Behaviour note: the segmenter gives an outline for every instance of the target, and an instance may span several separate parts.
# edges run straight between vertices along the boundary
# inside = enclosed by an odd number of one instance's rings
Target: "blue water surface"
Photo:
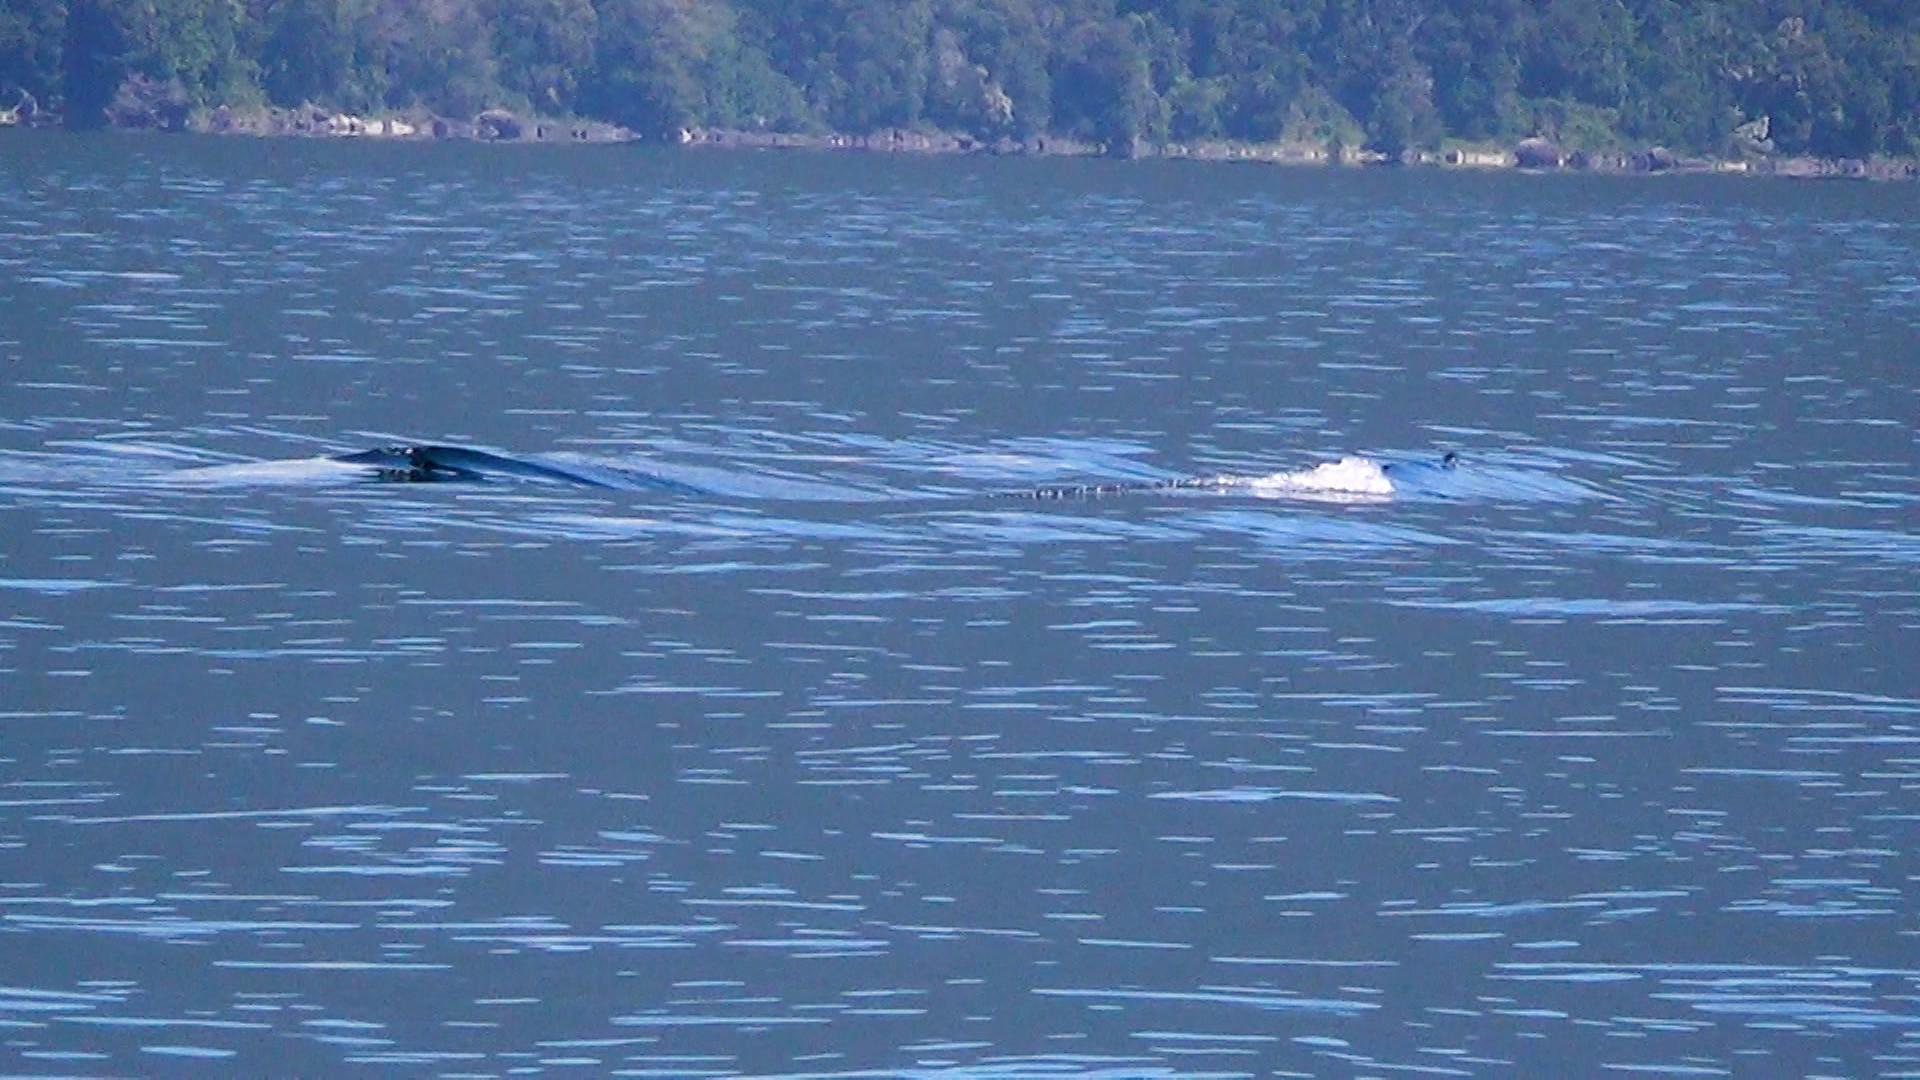
[[[0,1067],[43,1074],[1215,1076],[1270,1075],[1903,1075],[1920,1070],[1920,479],[1920,204],[1912,187],[1705,177],[1614,179],[1094,162],[13,134],[0,142]],[[415,443],[484,448],[606,482],[506,473],[458,483],[385,482],[330,456]],[[1036,500],[1036,488],[1127,488]]]

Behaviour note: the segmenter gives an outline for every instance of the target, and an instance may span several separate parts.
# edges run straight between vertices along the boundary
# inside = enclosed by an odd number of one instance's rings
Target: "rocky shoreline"
[[[1220,140],[1137,145],[1117,154],[1102,144],[1054,136],[987,141],[953,133],[891,130],[865,135],[754,132],[719,129],[684,130],[676,141],[684,145],[726,148],[877,152],[933,155],[956,154],[1111,157],[1289,165],[1402,165],[1461,169],[1635,175],[1704,173],[1812,178],[1850,178],[1888,181],[1920,179],[1920,160],[1900,158],[1832,159],[1759,153],[1732,159],[1686,156],[1658,146],[1634,152],[1567,151],[1545,140],[1527,139],[1511,147],[1485,146],[1413,151],[1394,157],[1350,147],[1295,143],[1251,143]]]
[[[1544,139],[1527,139],[1511,146],[1475,144],[1440,150],[1416,150],[1394,157],[1352,147],[1298,143],[1258,143],[1217,140],[1156,144],[1141,142],[1122,148],[1060,136],[986,140],[943,131],[889,129],[865,135],[685,128],[664,138],[649,138],[617,124],[584,119],[525,116],[503,109],[488,109],[464,121],[419,111],[364,117],[314,106],[194,109],[162,92],[142,94],[137,87],[122,93],[106,111],[107,126],[116,129],[268,137],[598,144],[644,142],[726,149],[957,155],[1106,157],[1291,165],[1406,165],[1457,169],[1633,175],[1704,173],[1891,181],[1920,179],[1920,160],[1908,158],[1831,159],[1774,155],[1758,144],[1736,159],[1689,156],[1656,146],[1629,153],[1568,150]],[[36,110],[29,98],[0,113],[0,126],[59,127],[61,118]]]

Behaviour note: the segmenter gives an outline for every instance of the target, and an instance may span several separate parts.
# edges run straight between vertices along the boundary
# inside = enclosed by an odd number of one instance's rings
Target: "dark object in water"
[[[483,482],[494,477],[513,477],[616,490],[652,489],[687,494],[705,493],[700,488],[633,468],[609,464],[534,459],[506,455],[455,445],[422,444],[378,448],[336,456],[333,461],[372,467],[374,479],[390,482]]]
[[[1453,451],[1448,451],[1442,457],[1436,467],[1423,462],[1390,462],[1380,466],[1381,472],[1391,474],[1397,471],[1402,472],[1419,469],[1436,468],[1450,470],[1456,468],[1459,461],[1459,455]]]
[[[471,470],[458,467],[436,457],[436,452],[452,448],[425,446],[390,446],[336,456],[334,460],[350,464],[364,464],[372,467],[374,478],[382,481],[402,482],[480,481],[484,476]]]

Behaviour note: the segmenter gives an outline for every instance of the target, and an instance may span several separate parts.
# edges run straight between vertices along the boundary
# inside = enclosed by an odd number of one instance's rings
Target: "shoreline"
[[[1824,158],[1773,154],[1761,147],[1732,158],[1684,155],[1656,145],[1632,152],[1569,150],[1542,139],[1525,139],[1511,145],[1485,142],[1409,151],[1397,157],[1340,145],[1224,140],[1135,144],[1118,152],[1106,145],[1065,136],[986,139],[939,130],[889,129],[867,134],[754,131],[718,128],[682,129],[665,138],[650,138],[617,124],[580,118],[525,116],[502,109],[486,110],[465,121],[419,112],[359,116],[315,107],[234,109],[224,105],[210,110],[156,111],[114,118],[102,130],[274,138],[352,139],[405,142],[458,142],[597,145],[627,143],[736,150],[903,154],[921,156],[1047,156],[1306,166],[1404,166],[1470,171],[1613,175],[1701,174],[1767,176],[1800,179],[1920,180],[1920,158]],[[59,118],[0,110],[0,127],[57,128]]]
[[[983,156],[1061,156],[1329,167],[1421,167],[1468,171],[1618,175],[1703,174],[1769,176],[1802,179],[1920,180],[1920,158],[1839,159],[1757,154],[1739,159],[1683,155],[1658,146],[1632,152],[1567,151],[1538,140],[1523,140],[1511,147],[1486,144],[1411,151],[1397,158],[1356,148],[1297,143],[1264,143],[1216,140],[1137,145],[1131,153],[1113,154],[1104,145],[1055,136],[987,141],[950,133],[892,130],[866,135],[748,132],[720,129],[687,130],[679,145],[733,149]]]

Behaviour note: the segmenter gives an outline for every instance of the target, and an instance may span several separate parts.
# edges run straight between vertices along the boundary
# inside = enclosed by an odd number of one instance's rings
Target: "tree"
[[[1229,80],[1224,109],[1227,132],[1235,137],[1268,141],[1282,137],[1301,95],[1314,83],[1311,44],[1318,39],[1323,14],[1317,4],[1278,5],[1253,2],[1239,3],[1225,24],[1223,37],[1213,46],[1211,62],[1196,63],[1196,73],[1216,73]]]
[[[1521,91],[1535,97],[1570,97],[1586,103],[1606,107],[1618,107],[1627,95],[1630,59],[1637,48],[1634,19],[1620,0],[1548,0],[1538,17],[1530,22],[1521,63]]]
[[[1640,19],[1640,45],[1634,53],[1629,74],[1629,91],[1620,109],[1623,133],[1642,142],[1715,150],[1724,144],[1739,120],[1732,84],[1722,73],[1740,67],[1735,31],[1716,7],[1687,5],[1674,0],[1642,0]]]
[[[837,42],[837,66],[844,74],[845,95],[825,111],[828,119],[835,127],[854,132],[869,132],[888,127],[912,127],[919,123],[924,113],[929,79],[931,10],[926,0],[855,0],[847,6],[848,32]]]
[[[146,96],[163,87],[164,96],[188,107],[254,99],[257,92],[253,62],[240,49],[241,29],[245,13],[236,0],[74,0],[68,10],[62,51],[64,99],[70,125],[88,127],[105,123],[105,110],[127,80],[137,77],[143,89],[138,96]]]
[[[1418,56],[1413,45],[1428,15],[1411,0],[1347,0],[1345,4],[1329,5],[1329,64],[1334,73],[1335,97],[1363,124],[1371,148],[1394,159],[1409,150],[1436,141],[1442,128],[1434,101],[1433,73]]]
[[[42,106],[55,104],[60,94],[62,74],[62,49],[67,13],[65,0],[0,0],[0,96],[0,107],[10,106],[19,92],[30,93]]]
[[[1434,78],[1434,102],[1444,128],[1457,137],[1475,140],[1530,135],[1520,93],[1521,43],[1531,38],[1534,7],[1519,0],[1465,0],[1428,18],[1415,45]]]
[[[731,32],[715,36],[700,70],[705,92],[705,107],[699,119],[707,124],[756,130],[804,131],[820,127],[819,118],[810,110],[798,87],[773,67],[764,47],[743,34]]]
[[[445,115],[472,116],[504,97],[497,80],[497,66],[486,21],[472,0],[378,0],[369,29],[371,50],[382,59],[387,77],[383,104],[392,108],[423,107]]]
[[[1178,140],[1208,139],[1219,136],[1222,132],[1221,115],[1226,100],[1229,80],[1222,77],[1204,79],[1186,78],[1174,84],[1165,99],[1169,115],[1169,135]]]
[[[562,113],[573,108],[580,75],[593,62],[598,18],[590,0],[491,0],[489,14],[500,86],[522,96],[536,109]]]
[[[261,48],[260,65],[263,85],[271,102],[288,106],[339,98],[347,85],[354,60],[354,27],[342,0],[277,0],[264,13],[265,38]]]
[[[1164,130],[1164,119],[1158,115],[1159,101],[1152,89],[1146,56],[1134,34],[1136,24],[1130,19],[1114,18],[1078,26],[1061,50],[1053,82],[1055,91],[1054,115],[1065,132],[1103,143],[1111,156],[1133,156],[1140,142]]]
[[[1383,62],[1384,76],[1378,85],[1366,123],[1372,148],[1395,160],[1416,147],[1429,145],[1437,139],[1440,130],[1433,101],[1433,80],[1431,74],[1403,41],[1392,48]]]
[[[1004,94],[1007,133],[1023,139],[1052,129],[1052,84],[1048,65],[1053,48],[1044,19],[1045,7],[1022,0],[949,0],[935,16],[941,26],[951,27],[966,58],[984,70],[987,94]],[[991,130],[982,134],[999,134]]]
[[[127,73],[127,36],[114,0],[72,0],[67,17],[62,48],[63,97],[68,125],[82,128],[98,127],[106,122],[105,110]]]
[[[770,63],[801,91],[810,109],[834,129],[858,133],[918,125],[925,114],[932,69],[933,8],[931,0],[738,0],[743,22],[750,21],[757,39],[766,43]]]
[[[703,111],[703,94],[699,76],[713,30],[712,13],[699,4],[685,0],[601,0],[596,10],[599,30],[592,70],[581,91],[581,104],[589,113],[618,122],[650,135],[661,136],[698,123]]]
[[[1779,150],[1830,156],[1920,152],[1920,3],[1915,0],[0,0],[0,109],[22,88],[88,124],[119,94],[122,115],[137,123],[142,102],[164,103],[171,117],[195,106],[254,100],[261,91],[282,106],[310,101],[353,110],[418,106],[460,116],[497,103],[615,120],[658,135],[705,124],[768,130],[865,132],[927,126],[994,139],[1070,134],[1127,155],[1160,140],[1220,138],[1364,143],[1390,155],[1432,145],[1443,136],[1503,140],[1541,133],[1584,147],[1660,144],[1705,153],[1755,145],[1762,118]]]

